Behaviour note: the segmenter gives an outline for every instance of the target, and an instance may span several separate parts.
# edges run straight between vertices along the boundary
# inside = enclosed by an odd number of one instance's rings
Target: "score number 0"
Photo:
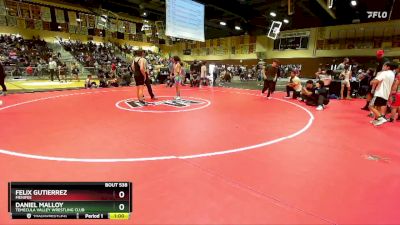
[[[123,199],[125,196],[125,192],[124,191],[120,191],[118,195],[119,197],[119,198]],[[119,203],[119,210],[122,211],[125,209],[125,205],[121,203],[120,205]]]

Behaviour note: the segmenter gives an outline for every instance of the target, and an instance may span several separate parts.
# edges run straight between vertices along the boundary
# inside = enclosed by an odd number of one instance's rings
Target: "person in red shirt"
[[[31,65],[30,65],[26,68],[26,72],[28,75],[32,75],[33,73],[33,69]]]
[[[116,70],[117,68],[114,62],[113,64],[112,62],[111,67],[111,76],[116,76]]]

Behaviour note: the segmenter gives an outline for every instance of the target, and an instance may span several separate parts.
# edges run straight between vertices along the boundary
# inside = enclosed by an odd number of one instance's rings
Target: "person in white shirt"
[[[371,81],[371,85],[373,86],[372,90],[376,90],[373,92],[374,96],[370,103],[369,107],[370,111],[374,114],[375,118],[371,123],[377,126],[381,125],[387,122],[385,117],[387,106],[388,100],[390,96],[392,87],[395,77],[395,73],[394,71],[397,67],[397,65],[393,63],[385,63],[383,66],[383,71],[377,74],[377,76]]]
[[[400,92],[398,92],[400,85],[400,68],[398,67],[395,72],[396,72],[396,75],[395,80],[392,86],[391,93],[391,116],[389,120],[390,122],[394,122],[395,121],[397,115],[397,120],[400,120],[400,115],[399,117],[398,112],[400,108]]]
[[[99,63],[96,61],[95,61],[94,66],[95,70],[95,74],[98,75],[98,74],[99,68],[100,70]]]
[[[287,96],[284,98],[290,98],[290,92],[294,91],[293,92],[292,99],[300,98],[302,87],[300,78],[298,76],[298,72],[296,69],[292,69],[290,73],[290,77],[289,82],[286,86]]]
[[[54,75],[56,74],[57,64],[51,57],[49,60],[49,64],[48,66],[50,74],[51,81],[54,81]],[[60,76],[59,78],[58,74],[57,72],[57,77],[60,82]]]
[[[352,77],[352,73],[350,69],[349,65],[345,65],[344,70],[345,71],[342,71],[339,77],[342,81],[341,82],[341,90],[340,95],[341,93],[341,98],[339,99],[344,99],[344,91],[345,85],[347,88],[347,99],[351,99],[351,94],[350,96],[351,90],[351,88],[350,81]]]
[[[200,75],[201,79],[201,84],[203,85],[207,85],[208,81],[207,83],[207,70],[206,63],[204,60],[202,63]]]
[[[324,83],[324,87],[328,89],[331,83],[332,79],[332,72],[334,71],[325,69],[321,69],[314,75],[316,75],[316,79],[319,80],[323,81]]]

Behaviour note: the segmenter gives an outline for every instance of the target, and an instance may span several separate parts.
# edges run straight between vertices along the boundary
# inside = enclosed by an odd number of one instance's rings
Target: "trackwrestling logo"
[[[150,101],[145,104],[133,99],[128,99],[122,100],[116,103],[117,108],[129,111],[144,112],[161,113],[176,112],[180,112],[191,111],[204,108],[210,105],[212,103],[207,100],[199,98],[188,97],[178,100],[174,99],[174,101],[172,96],[159,96],[157,101]]]

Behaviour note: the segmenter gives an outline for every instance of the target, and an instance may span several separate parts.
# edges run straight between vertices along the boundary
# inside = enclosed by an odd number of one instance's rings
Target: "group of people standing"
[[[376,61],[377,65],[375,69],[371,68],[362,73],[357,77],[360,82],[361,87],[366,86],[366,98],[366,104],[362,109],[370,112],[369,116],[375,118],[369,122],[377,127],[389,121],[392,122],[398,117],[398,112],[400,104],[400,93],[398,93],[400,74],[398,63],[392,62],[384,56],[384,50],[381,49],[376,52]],[[346,57],[341,64],[339,64],[335,71],[338,74],[341,81],[341,87],[340,98],[344,100],[344,88],[347,87],[347,99],[351,99],[351,87],[350,82],[353,77],[353,73],[350,67],[350,60]],[[389,118],[386,117],[390,114]]]
[[[370,116],[375,118],[369,122],[373,124],[373,125],[378,126],[383,124],[387,122],[394,122],[395,118],[399,119],[398,114],[400,106],[400,94],[398,91],[400,84],[400,69],[398,63],[392,62],[385,58],[383,50],[377,50],[377,59],[378,65],[374,74],[370,79],[370,87],[368,91],[367,97],[366,106],[361,109],[370,111]],[[389,118],[387,118],[387,114],[391,114]]]
[[[135,81],[136,85],[136,91],[137,98],[140,104],[144,106],[148,105],[144,98],[144,86],[146,86],[150,95],[152,100],[157,99],[152,91],[151,82],[147,65],[147,61],[145,57],[145,51],[141,50],[135,52],[136,55],[131,66]],[[167,87],[171,87],[175,85],[176,95],[175,100],[180,102],[181,98],[181,86],[185,86],[186,81],[188,77],[184,64],[178,56],[170,57],[169,69],[169,73],[170,72],[167,84]],[[191,66],[189,75],[191,87],[198,87],[201,85],[208,85],[206,62],[194,62]]]
[[[315,85],[313,80],[306,81],[306,85],[303,89],[299,75],[299,71],[294,68],[289,70],[290,72],[290,76],[289,81],[286,87],[287,96],[284,98],[290,98],[297,99],[303,101],[308,105],[313,106],[317,106],[316,110],[323,110],[329,102],[328,95],[328,91],[323,80],[319,80]],[[268,66],[262,65],[261,72],[264,81],[264,85],[262,91],[263,95],[267,90],[267,99],[271,99],[271,96],[275,90],[277,81],[280,76],[279,61],[274,59],[271,65]],[[290,95],[293,91],[292,98]]]

